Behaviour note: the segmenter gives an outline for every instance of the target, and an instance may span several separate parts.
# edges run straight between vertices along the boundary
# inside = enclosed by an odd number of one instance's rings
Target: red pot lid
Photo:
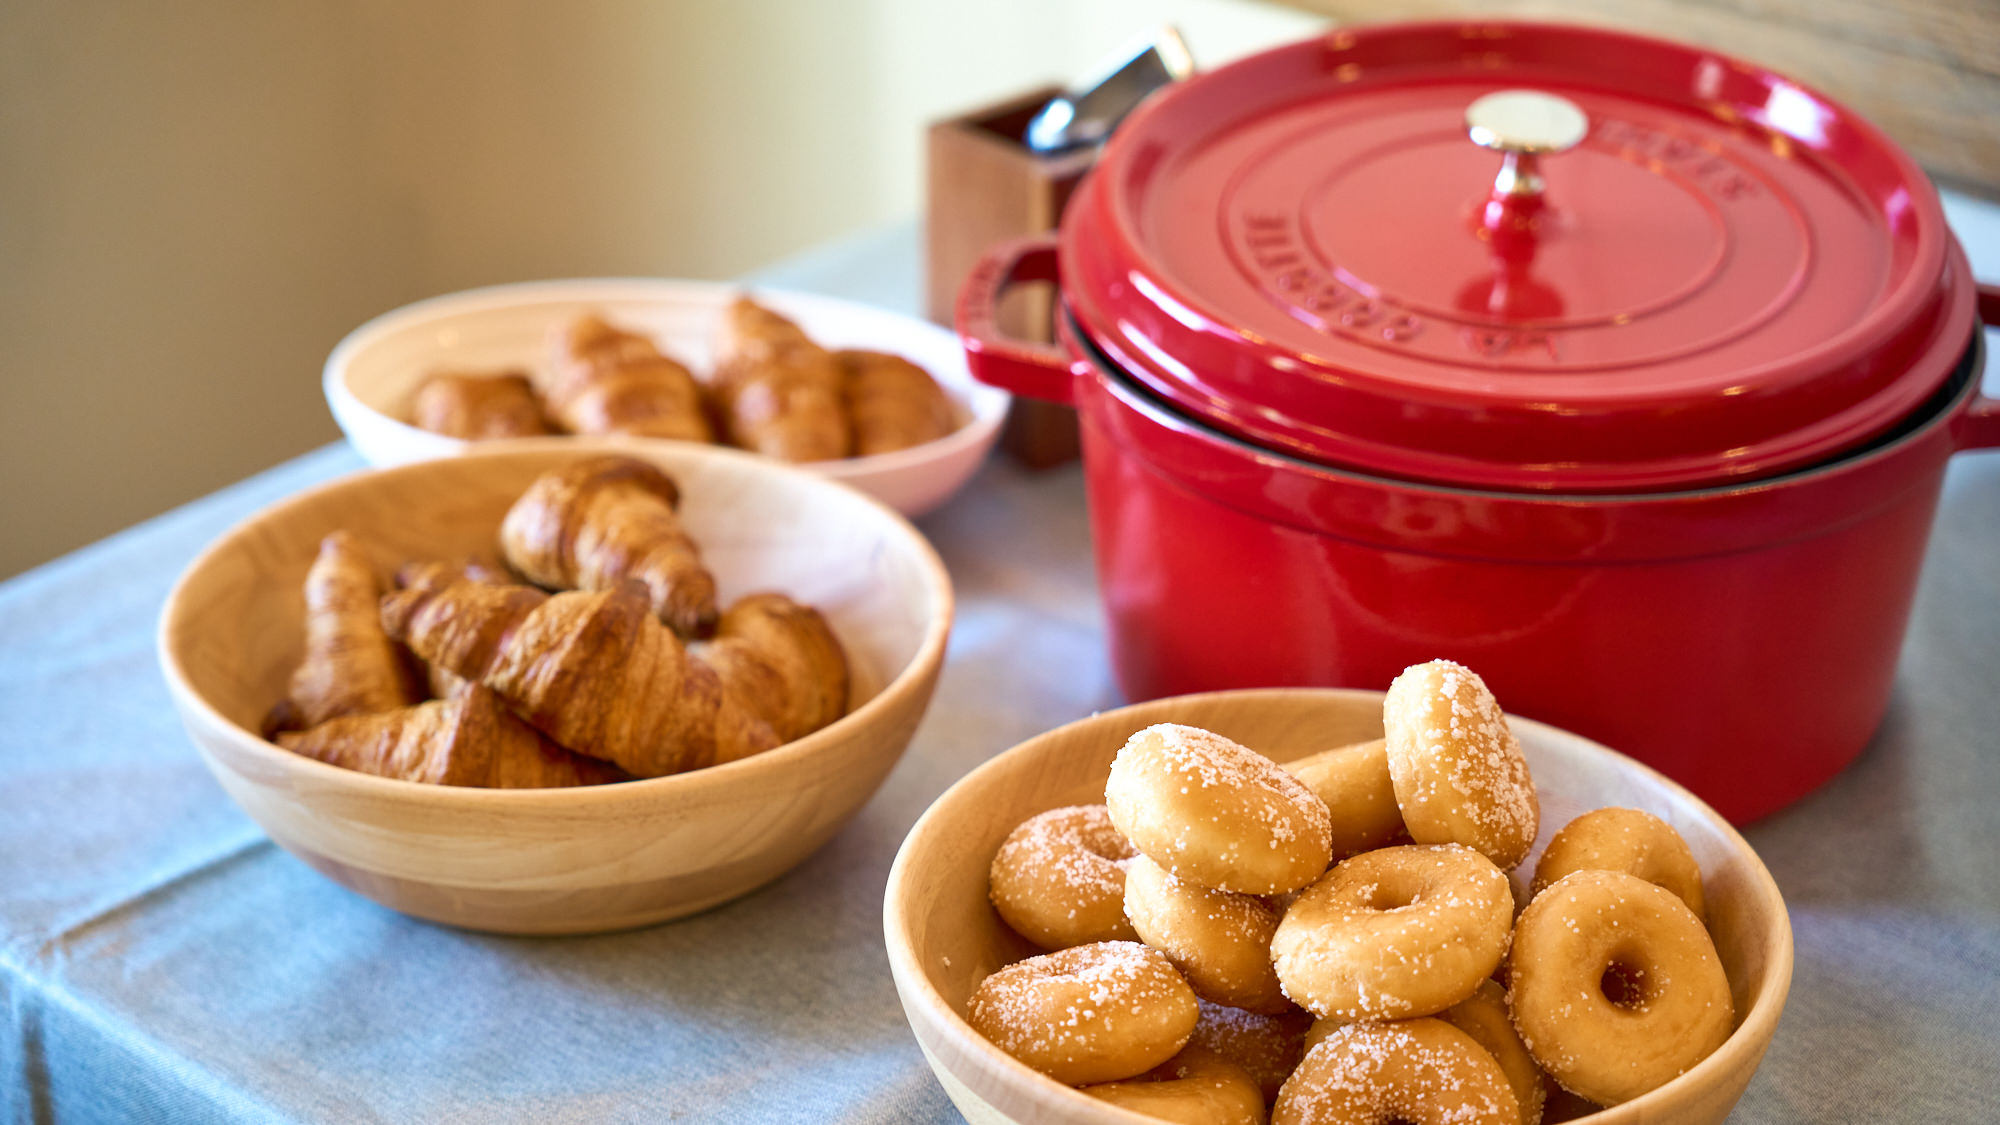
[[[1126,121],[1064,219],[1064,291],[1083,328],[1156,393],[1218,427],[1295,456],[1397,476],[1492,488],[1603,492],[1667,489],[1763,476],[1824,459],[1887,431],[1936,392],[1970,339],[1973,297],[1930,182],[1899,148],[1846,108],[1774,74],[1697,48],[1592,28],[1483,21],[1359,27],[1253,57],[1160,93]]]

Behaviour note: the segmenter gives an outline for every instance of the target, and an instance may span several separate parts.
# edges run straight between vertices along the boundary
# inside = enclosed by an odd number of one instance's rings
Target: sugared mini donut
[[[1083,1093],[1118,1106],[1165,1121],[1196,1125],[1265,1125],[1265,1099],[1255,1080],[1240,1066],[1216,1052],[1191,1044],[1169,1061],[1135,1079],[1082,1087]]]
[[[1199,1017],[1194,994],[1163,954],[1136,942],[1106,942],[1074,947],[1016,962],[987,976],[969,998],[967,1019],[973,1028],[1006,1053],[1057,1080],[1074,1085],[1115,1081],[1139,1075],[1172,1058],[1185,1045]]]
[[[1494,1057],[1516,1097],[1523,1125],[1538,1125],[1542,1118],[1547,1091],[1542,1071],[1526,1048],[1510,1021],[1504,990],[1492,980],[1482,981],[1473,995],[1439,1014],[1439,1018],[1465,1032]]]
[[[1600,1105],[1617,1105],[1662,1085],[1708,1056],[1729,1036],[1733,1023],[1732,994],[1711,940],[1702,924],[1674,893],[1624,872],[1580,871],[1564,877],[1538,895],[1517,920],[1510,965],[1508,1003],[1514,1025],[1537,1062],[1562,1086]]]
[[[1342,862],[1299,896],[1282,919],[1272,940],[1271,954],[1286,996],[1319,1016],[1347,1019],[1398,1019],[1437,1013],[1469,996],[1506,955],[1513,903],[1509,880],[1490,860],[1462,844],[1401,846],[1364,853]]]
[[[1653,814],[1629,808],[1607,807],[1584,813],[1562,828],[1545,848],[1535,870],[1531,893],[1535,894],[1577,870],[1613,870],[1628,873],[1669,890],[1679,897],[1698,918],[1706,918],[1701,872],[1685,840],[1668,824]]]
[[[1288,763],[1284,766],[1328,806],[1332,825],[1332,862],[1366,851],[1411,841],[1405,828],[1388,765],[1385,739],[1377,739],[1315,753]]]
[[[1392,1023],[1357,1023],[1339,1028],[1309,1052],[1282,1089],[1273,1108],[1271,1125],[1380,1125],[1385,1122],[1405,1122],[1411,1125],[1519,1125],[1515,1098],[1494,1058],[1465,1033],[1438,1019],[1424,1018]]]
[[[1397,800],[1410,835],[1418,843],[1459,843],[1476,849],[1504,869],[1520,863],[1534,842],[1539,828],[1539,805],[1524,756],[1494,697],[1477,674],[1458,664],[1440,660],[1408,668],[1391,683],[1384,704],[1387,756]]]
[[[1274,1015],[1294,1008],[1283,994],[1271,962],[1271,939],[1279,922],[1279,912],[1259,897],[1209,889],[1177,878],[1142,854],[1130,862],[1126,875],[1125,912],[1143,942],[1165,953],[1199,996],[1221,1004]]]
[[[1327,807],[1293,776],[1267,758],[1227,738],[1199,728],[1161,723],[1133,734],[1115,758],[1105,792],[1112,822],[1138,850],[1178,877],[1207,887],[1247,894],[1272,894],[1299,888],[1323,873],[1330,861],[1331,829]]]
[[[1306,1048],[1302,1038],[1313,1017],[1295,1008],[1279,1016],[1256,1013],[1201,1000],[1200,1017],[1188,1045],[1210,1049],[1244,1068],[1258,1084],[1267,1103],[1275,1098],[1280,1087],[1299,1062]]]
[[[995,855],[989,873],[990,898],[997,911],[1012,929],[1045,949],[1058,949],[1095,942],[1138,939],[1124,912],[1125,862],[1137,853],[1112,824],[1103,804],[1056,808],[1027,819],[1008,836]]]

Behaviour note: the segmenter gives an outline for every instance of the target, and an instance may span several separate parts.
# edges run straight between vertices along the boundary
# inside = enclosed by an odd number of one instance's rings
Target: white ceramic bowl
[[[1052,807],[1101,802],[1112,759],[1131,733],[1157,722],[1180,722],[1221,732],[1283,763],[1316,750],[1381,736],[1382,693],[1341,689],[1263,689],[1166,698],[1098,714],[1027,740],[972,771],[938,798],[907,835],[889,876],[885,897],[885,939],[894,981],[914,1035],[948,1096],[974,1125],[1061,1120],[1096,1125],[1141,1125],[1151,1119],[1091,1098],[1015,1061],[974,1031],[964,1019],[967,1000],[982,978],[1003,965],[1038,952],[1005,926],[987,898],[989,864],[1002,839],[1024,819]],[[1730,1038],[1708,1058],[1670,1082],[1630,1102],[1577,1119],[1595,1125],[1722,1125],[1763,1057],[1784,1006],[1793,967],[1792,935],[1784,902],[1772,877],[1750,846],[1719,814],[1683,788],[1638,762],[1569,732],[1511,717],[1536,783],[1542,811],[1541,838],[1513,877],[1523,885],[1551,836],[1576,815],[1608,804],[1639,808],[1660,816],[1684,836],[1703,870],[1709,924],[1732,991],[1739,1022]]]
[[[792,319],[827,348],[870,348],[902,355],[928,370],[953,399],[963,424],[947,437],[894,453],[810,464],[810,471],[849,483],[911,517],[937,508],[965,483],[990,451],[1010,397],[969,377],[957,336],[928,322],[834,298],[718,282],[648,279],[571,279],[495,286],[435,297],[386,313],[353,330],[331,353],[324,368],[323,390],[339,427],[367,461],[381,467],[454,455],[474,444],[420,429],[408,423],[410,400],[425,377],[436,371],[537,367],[551,326],[595,309],[617,325],[650,334],[664,351],[705,375],[711,365],[711,336],[726,304],[743,292]]]

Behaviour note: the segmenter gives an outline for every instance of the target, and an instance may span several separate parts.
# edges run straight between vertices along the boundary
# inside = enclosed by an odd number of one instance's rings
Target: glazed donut
[[[1188,1046],[1208,1048],[1244,1068],[1258,1084],[1267,1103],[1275,1098],[1281,1086],[1301,1059],[1305,1049],[1303,1037],[1312,1017],[1295,1008],[1282,1015],[1265,1015],[1200,1000],[1200,1016]]]
[[[1514,1024],[1534,1059],[1564,1088],[1601,1105],[1616,1105],[1654,1089],[1700,1062],[1725,1041],[1734,1026],[1730,988],[1708,933],[1685,904],[1671,892],[1625,872],[1578,871],[1563,878],[1538,895],[1518,919],[1510,962],[1508,1004]]]
[[[1124,910],[1142,941],[1166,954],[1198,996],[1222,1004],[1266,1014],[1280,1014],[1294,1009],[1281,988],[1270,959],[1271,939],[1281,918],[1277,910],[1256,896],[1209,889],[1178,879],[1143,854],[1131,861],[1126,873]]]
[[[996,1046],[1031,1067],[1065,1083],[1077,1085],[1116,1081],[1137,1076],[1172,1058],[1187,1042],[1199,1017],[1195,995],[1163,954],[1136,942],[1104,942],[1074,947],[1026,959],[998,970],[982,981],[968,1002],[967,1022]]]
[[[1705,918],[1701,871],[1684,839],[1668,823],[1647,812],[1627,808],[1607,807],[1584,813],[1562,828],[1545,848],[1535,870],[1531,894],[1536,895],[1565,876],[1579,870],[1609,870],[1625,872],[1665,888],[1680,897],[1698,919]]]
[[[1082,1087],[1084,1094],[1157,1119],[1189,1125],[1265,1125],[1265,1099],[1256,1081],[1242,1067],[1217,1052],[1191,1044],[1173,1058],[1140,1078]]]
[[[1514,867],[1526,856],[1539,830],[1539,806],[1527,764],[1499,706],[1478,675],[1458,664],[1441,660],[1408,668],[1392,682],[1384,701],[1387,759],[1402,816],[1412,838],[1419,843],[1461,843],[1482,853],[1503,869]]]
[[[1377,1125],[1390,1121],[1426,1125],[1518,1125],[1515,1097],[1495,1060],[1467,1034],[1438,1019],[1422,1018],[1394,1023],[1356,1023],[1339,1028],[1310,1050],[1281,1091],[1273,1108],[1271,1125]]]
[[[1297,889],[1321,875],[1330,863],[1331,827],[1327,807],[1297,779],[1270,760],[1222,736],[1198,728],[1161,723],[1133,734],[1115,758],[1105,792],[1112,822],[1138,850],[1180,878],[1206,887],[1249,894],[1271,894]]]
[[[1522,1125],[1537,1125],[1542,1119],[1547,1090],[1543,1073],[1511,1024],[1504,990],[1492,980],[1484,980],[1471,996],[1439,1014],[1439,1018],[1463,1031],[1494,1057],[1516,1098]]]
[[[1138,853],[1111,824],[1105,805],[1086,805],[1053,809],[1028,819],[1011,832],[995,854],[989,871],[989,895],[994,906],[1008,926],[1040,947],[1052,950],[1096,942],[1139,939],[1124,913],[1125,863]]]
[[[1373,851],[1345,860],[1299,896],[1281,920],[1270,947],[1276,971],[1287,997],[1319,1016],[1346,1019],[1398,1019],[1437,1013],[1470,996],[1506,955],[1513,903],[1509,879],[1483,855],[1460,844],[1404,846]]]
[[[1314,753],[1284,765],[1330,808],[1332,829],[1332,860],[1336,862],[1365,851],[1412,842],[1405,828],[1388,765],[1385,738]]]

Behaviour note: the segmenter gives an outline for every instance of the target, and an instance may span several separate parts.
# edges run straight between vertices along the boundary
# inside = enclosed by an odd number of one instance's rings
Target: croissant
[[[726,309],[717,334],[715,384],[728,439],[733,444],[785,460],[797,462],[837,459],[848,454],[849,440],[841,398],[841,373],[832,356],[788,319],[741,296]]]
[[[287,698],[272,709],[263,726],[267,737],[280,731],[306,729],[337,717],[388,711],[417,702],[423,696],[404,652],[384,632],[376,609],[381,590],[374,567],[359,541],[345,531],[337,531],[325,536],[305,578],[305,652],[291,678]]]
[[[676,515],[680,495],[671,477],[652,464],[630,457],[607,455],[578,460],[538,477],[505,515],[501,528],[501,546],[509,563],[531,581],[549,588],[608,589],[630,579],[643,584],[652,608],[664,624],[683,635],[700,635],[712,630],[716,619],[716,585]]]
[[[897,355],[866,350],[844,350],[833,353],[843,375],[843,400],[851,430],[854,456],[866,456],[908,448],[949,435],[957,426],[952,403],[940,386],[924,369]]]
[[[549,434],[552,430],[526,374],[516,371],[490,375],[450,372],[437,373],[428,378],[415,394],[412,410],[415,426],[452,437],[471,440]]]
[[[715,440],[703,408],[701,387],[686,367],[660,353],[651,339],[616,328],[593,314],[552,330],[549,365],[538,384],[550,416],[569,431],[586,434],[614,433],[702,442]]]
[[[550,788],[600,784],[629,778],[614,766],[557,747],[509,711],[492,691],[474,684],[448,700],[427,702],[386,712],[333,719],[302,732],[282,733],[277,740],[281,746],[316,760],[373,775],[434,784],[496,788]]]
[[[490,688],[532,725],[563,747],[612,762],[638,777],[661,776],[753,754],[778,744],[771,728],[725,697],[715,672],[689,656],[676,637],[653,616],[644,588],[634,581],[603,591],[573,591],[550,595],[525,586],[501,586],[462,580],[414,585],[384,597],[381,610],[384,629],[424,658]]]
[[[395,574],[396,587],[403,588],[426,583],[441,584],[456,579],[500,585],[512,584],[513,578],[473,557],[456,567],[434,561],[404,563]],[[467,680],[435,663],[416,658],[422,668],[431,697],[446,700],[473,684]],[[379,606],[376,618],[379,624]]]
[[[849,687],[849,672],[844,652],[818,611],[777,593],[752,594],[736,602],[721,616],[715,639],[700,648],[699,657],[717,672],[725,694],[737,700],[743,709],[765,721],[781,741],[790,741],[827,725],[845,712]]]

